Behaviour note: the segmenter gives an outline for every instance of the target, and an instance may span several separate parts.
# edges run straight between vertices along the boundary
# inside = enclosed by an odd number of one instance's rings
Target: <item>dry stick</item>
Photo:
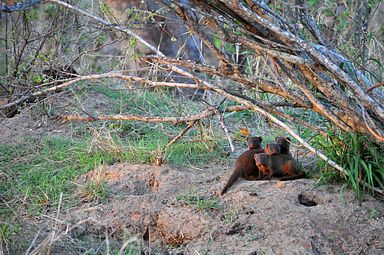
[[[131,243],[136,242],[140,241],[139,240],[137,236],[135,236],[128,239],[128,240],[124,242],[119,251],[118,255],[124,254],[124,251],[127,246]]]
[[[170,147],[171,145],[179,139],[188,131],[192,128],[197,121],[198,120],[195,120],[191,121],[185,129],[184,129],[168,143],[165,147],[166,148]]]
[[[108,228],[105,229],[106,244],[106,254],[108,255],[110,254],[110,250],[109,239]]]
[[[360,105],[360,106],[362,110],[363,114],[363,119],[365,124],[367,128],[371,133],[374,136],[379,140],[383,142],[384,142],[384,137],[382,137],[377,129],[376,128],[376,132],[374,131],[368,123],[368,119],[373,128],[374,128],[374,124],[369,115],[366,115],[366,111],[363,105],[361,103]]]
[[[149,123],[165,122],[169,122],[175,124],[192,121],[198,120],[212,116],[216,114],[214,109],[209,109],[199,114],[186,117],[149,117],[134,115],[107,115],[90,117],[86,117],[75,115],[61,115],[63,122],[72,121],[87,121],[92,122],[90,121],[107,120],[114,120],[137,121],[141,121]]]
[[[116,78],[129,81],[134,81],[149,84],[154,87],[159,86],[175,87],[184,88],[196,88],[196,85],[192,84],[179,83],[157,82],[134,76],[123,75],[122,73],[118,72],[108,72],[110,73],[97,74],[82,76],[78,77],[66,82],[56,86],[51,87],[45,90],[38,91],[29,95],[24,96],[18,99],[7,104],[1,105],[0,109],[4,109],[21,103],[26,100],[32,97],[44,95],[50,92],[55,91],[59,89],[64,88],[81,81],[97,79],[110,78]],[[209,89],[202,86],[197,88],[205,89]]]
[[[55,238],[57,226],[57,222],[56,220],[53,228],[52,235],[49,245],[48,249],[47,254],[50,254],[51,247],[53,243],[54,238]],[[61,191],[59,198],[59,202],[56,216],[57,221],[59,218],[60,212],[62,200],[63,194]]]
[[[309,150],[314,153],[340,172],[345,175],[349,175],[347,171],[306,142],[288,126],[261,108],[244,99],[237,97],[223,90],[216,87],[205,81],[198,85],[202,84],[208,87],[212,90],[242,104],[246,105],[265,116],[290,134],[306,147]],[[78,12],[114,29],[130,34],[158,55],[162,57],[166,57],[163,53],[154,47],[132,31],[128,29],[124,29],[113,25],[100,18],[90,14],[78,8],[58,0],[49,0],[48,2],[56,3]],[[327,67],[331,67],[331,70],[341,71],[343,75],[342,80],[345,81],[350,82],[351,80],[348,76],[332,63],[330,63],[312,47],[305,43],[301,40],[294,37],[292,34],[288,33],[288,37],[291,41],[296,42],[300,45],[305,44],[305,49],[324,63]],[[268,21],[258,16],[256,18],[260,23],[265,24],[273,31],[276,31],[277,33],[287,35],[287,34],[269,23]],[[193,79],[198,80],[190,73],[175,66],[169,66],[173,71]],[[350,86],[354,91],[358,92],[359,96],[361,95],[360,87],[356,88],[357,83],[353,82]],[[384,194],[384,192],[373,187],[371,188],[380,194]],[[371,100],[363,100],[366,101],[371,104]]]
[[[34,245],[36,241],[40,234],[41,230],[42,229],[39,229],[37,234],[35,236],[28,248],[25,253],[25,255],[28,255],[30,251]]]
[[[368,93],[374,89],[381,86],[384,86],[384,82],[380,82],[382,83],[379,83],[371,87],[366,90],[366,93]]]
[[[229,143],[231,150],[231,152],[234,152],[235,150],[233,143],[228,130],[224,122],[224,114],[220,114],[219,117],[220,123],[225,133],[227,139]]]
[[[70,227],[67,226],[66,230],[59,233],[56,237],[52,242],[56,242],[57,241],[65,235],[67,234],[74,229],[89,221],[92,221],[97,222],[92,218],[88,218],[83,220],[82,220]],[[51,242],[49,236],[43,240],[30,254],[30,255],[34,255],[41,254],[41,250],[48,244]]]
[[[215,108],[210,108],[204,111],[199,114],[186,117],[148,117],[136,115],[113,115],[91,116],[85,117],[77,115],[61,115],[63,122],[72,121],[87,121],[89,122],[101,120],[117,120],[136,121],[140,121],[153,123],[160,122],[168,122],[176,124],[186,122],[198,120],[213,116],[217,114]],[[223,111],[226,112],[231,112],[238,111],[249,110],[249,107],[237,106],[230,106]],[[189,84],[190,88],[199,88],[196,85],[190,86],[194,84]]]

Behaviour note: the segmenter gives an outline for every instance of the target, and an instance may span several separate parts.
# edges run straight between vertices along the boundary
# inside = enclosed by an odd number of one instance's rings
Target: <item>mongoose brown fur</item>
[[[288,180],[292,180],[305,177],[305,172],[300,171],[294,159],[291,155],[289,151],[289,142],[287,142],[285,138],[281,137],[283,139],[276,138],[277,142],[283,142],[284,152],[289,154],[282,154],[282,146],[276,143],[268,144],[265,148],[265,153],[254,154],[255,163],[257,166],[259,171],[259,175],[258,179],[271,179],[271,177],[277,177],[284,181]]]
[[[236,161],[235,165],[235,169],[228,181],[221,192],[221,196],[228,190],[239,177],[241,177],[247,180],[255,180],[258,178],[259,172],[257,167],[255,163],[254,154],[260,153],[264,151],[261,145],[262,139],[261,137],[248,137],[247,141],[248,145],[248,149],[240,155]]]
[[[273,155],[269,155],[266,153],[254,154],[255,162],[259,170],[259,179],[271,179],[271,177],[276,177],[281,178],[278,180],[284,181],[297,179],[302,178],[306,176],[305,172],[300,171],[297,165],[292,157],[282,154]]]
[[[291,153],[290,152],[290,141],[291,141],[289,137],[284,137],[280,136],[275,138],[275,143],[276,143],[280,145],[280,154],[282,154],[287,155],[292,157]]]
[[[269,155],[274,155],[281,154],[281,146],[277,143],[269,143],[271,144],[267,144],[263,151]]]

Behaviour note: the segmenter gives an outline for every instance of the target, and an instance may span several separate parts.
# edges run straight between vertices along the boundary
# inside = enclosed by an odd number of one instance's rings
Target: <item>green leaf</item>
[[[216,48],[219,49],[221,48],[221,41],[218,37],[214,35],[213,38],[213,42]]]

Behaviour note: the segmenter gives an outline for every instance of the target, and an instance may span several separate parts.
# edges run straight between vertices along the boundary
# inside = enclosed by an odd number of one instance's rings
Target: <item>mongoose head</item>
[[[254,156],[255,162],[258,167],[260,166],[267,165],[269,164],[270,158],[268,154],[264,153],[256,153],[258,154],[254,154]]]
[[[281,149],[279,144],[277,143],[269,143],[271,144],[267,144],[264,150],[266,151],[264,152],[270,155],[275,155],[280,154],[280,149]]]
[[[281,137],[276,137],[275,140],[275,142],[279,144],[281,147],[289,149],[290,144],[290,140],[291,141],[289,137],[285,137],[279,136]]]
[[[266,177],[271,175],[271,160],[270,156],[266,153],[259,153],[254,155],[255,163],[258,168],[259,172],[259,178],[263,179]]]
[[[263,148],[261,146],[262,138],[260,137],[248,137],[247,140],[248,148],[251,149],[259,149]]]

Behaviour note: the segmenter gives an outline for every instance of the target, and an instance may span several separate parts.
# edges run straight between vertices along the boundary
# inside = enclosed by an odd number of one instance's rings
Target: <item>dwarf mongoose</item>
[[[284,181],[288,180],[292,180],[305,177],[305,172],[300,171],[295,161],[292,156],[287,155],[283,154],[277,154],[275,150],[279,150],[276,147],[277,144],[273,143],[274,144],[268,144],[265,149],[265,153],[254,154],[255,163],[259,171],[259,175],[258,179],[271,179],[271,177],[276,177],[280,178],[280,180]],[[280,151],[281,153],[281,146]]]
[[[268,143],[264,149],[264,152],[269,155],[274,155],[281,154],[281,146],[277,143],[270,143],[269,145]]]
[[[280,145],[280,153],[283,154],[287,155],[292,157],[292,156],[290,152],[290,141],[291,141],[289,137],[284,137],[280,136],[275,138],[275,142]]]
[[[255,163],[254,154],[260,153],[264,151],[261,145],[262,139],[261,137],[248,137],[247,141],[248,145],[248,149],[240,155],[236,161],[235,165],[235,169],[233,173],[226,184],[221,192],[222,196],[234,182],[240,177],[241,177],[247,180],[256,180],[259,174],[258,169]]]

